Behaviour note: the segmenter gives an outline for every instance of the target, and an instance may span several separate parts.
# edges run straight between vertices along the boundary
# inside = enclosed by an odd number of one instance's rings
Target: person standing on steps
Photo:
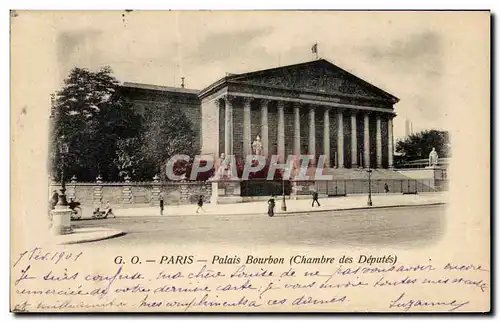
[[[204,212],[206,211],[203,208],[204,199],[203,201],[203,195],[200,195],[198,199],[197,205],[198,205],[196,212],[197,213],[198,213],[200,209]]]
[[[312,195],[313,199],[312,203],[312,207],[314,207],[314,203],[316,202],[319,208],[320,206],[320,202],[319,204],[318,197],[319,197],[317,192],[318,191],[314,190]]]

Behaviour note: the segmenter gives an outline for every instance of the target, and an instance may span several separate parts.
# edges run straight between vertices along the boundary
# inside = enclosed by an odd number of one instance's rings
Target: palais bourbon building
[[[394,106],[400,99],[346,71],[324,59],[309,62],[240,74],[230,74],[201,90],[196,90],[129,83],[123,83],[122,93],[131,100],[139,112],[143,112],[148,105],[161,108],[162,104],[177,104],[191,120],[197,137],[195,144],[200,154],[208,154],[218,157],[222,153],[243,157],[252,153],[252,142],[260,135],[264,155],[278,155],[282,162],[290,155],[304,154],[323,155],[327,158],[326,166],[332,168],[393,168],[393,119],[395,115]]]

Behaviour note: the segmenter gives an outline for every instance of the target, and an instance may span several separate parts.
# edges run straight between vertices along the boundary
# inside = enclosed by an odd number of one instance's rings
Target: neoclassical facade
[[[277,155],[282,162],[290,155],[308,154],[317,156],[324,155],[326,159],[326,167],[347,168],[393,168],[393,119],[396,115],[394,105],[400,100],[394,96],[323,59],[313,61],[299,64],[235,75],[229,75],[210,85],[198,94],[201,104],[201,124],[200,137],[201,153],[218,156],[222,153],[243,157],[252,153],[252,143],[258,135],[262,140],[264,156]]]

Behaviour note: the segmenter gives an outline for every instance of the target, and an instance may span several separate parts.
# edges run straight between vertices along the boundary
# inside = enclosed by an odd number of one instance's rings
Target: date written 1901
[[[18,257],[13,266],[15,267],[19,262],[24,261],[42,261],[51,262],[55,264],[59,264],[61,262],[69,262],[67,261],[76,262],[82,256],[83,252],[75,252],[55,251],[46,251],[38,247],[36,247],[31,249],[20,252]]]
[[[191,256],[183,255],[164,255],[157,258],[149,258],[144,260],[137,256],[133,256],[126,258],[123,256],[117,256],[113,259],[115,264],[128,264],[126,263],[135,264],[151,263],[166,264],[185,265],[194,263],[194,256],[190,255]]]

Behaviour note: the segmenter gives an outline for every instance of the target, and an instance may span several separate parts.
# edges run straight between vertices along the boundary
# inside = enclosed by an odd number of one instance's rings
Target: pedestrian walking
[[[105,218],[106,218],[110,215],[114,218],[116,218],[116,216],[113,212],[112,207],[111,208],[110,203],[108,199],[106,202],[105,209],[104,219]]]
[[[385,183],[384,186],[384,192],[387,193],[389,192],[389,188],[387,183]]]
[[[318,195],[317,191],[313,191],[312,197],[313,197],[312,206],[313,208],[316,201],[317,204],[319,208],[320,206],[320,204],[318,200]]]
[[[275,216],[274,215],[275,201],[275,197],[273,194],[270,199],[268,201],[268,215],[271,217]]]
[[[160,212],[161,216],[163,216],[164,206],[164,201],[163,196],[160,196]]]
[[[200,195],[198,199],[197,205],[198,205],[196,212],[197,213],[198,213],[200,209],[204,212],[206,211],[203,208],[203,203],[204,203],[203,199],[203,195]]]

